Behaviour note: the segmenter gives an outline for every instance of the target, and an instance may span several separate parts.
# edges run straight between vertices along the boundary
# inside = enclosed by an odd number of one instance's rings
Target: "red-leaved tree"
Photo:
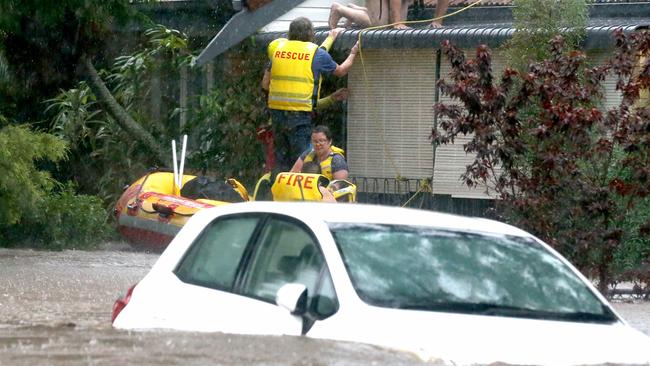
[[[628,35],[619,30],[614,33],[616,44],[612,59],[602,66],[587,67],[585,53],[575,51],[565,52],[563,38],[557,37],[550,41],[551,56],[542,62],[531,64],[525,73],[506,68],[497,84],[493,79],[490,50],[485,46],[478,47],[475,59],[466,60],[462,51],[446,42],[441,45],[453,68],[448,81],[442,80],[438,84],[441,92],[459,103],[452,104],[436,103],[435,110],[441,121],[438,130],[432,130],[433,144],[453,143],[457,135],[467,135],[471,138],[464,146],[466,153],[476,157],[461,177],[468,186],[487,186],[497,194],[497,213],[501,219],[523,227],[552,245],[570,259],[585,273],[599,280],[599,288],[604,293],[613,279],[612,260],[618,248],[631,238],[650,235],[650,218],[646,215],[639,224],[630,225],[630,215],[644,215],[639,210],[639,202],[647,203],[650,198],[650,109],[640,103],[642,91],[650,87],[650,65],[646,56],[650,50],[650,33],[638,32]],[[607,76],[616,79],[616,89],[623,95],[620,104],[608,110],[602,109],[603,83]]]

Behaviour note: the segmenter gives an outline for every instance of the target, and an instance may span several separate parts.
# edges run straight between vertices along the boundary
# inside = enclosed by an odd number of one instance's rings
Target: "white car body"
[[[570,268],[599,301],[615,316],[616,320],[605,324],[600,323],[552,320],[420,310],[409,310],[375,306],[363,301],[355,288],[328,223],[368,223],[433,227],[447,230],[519,237],[533,238],[530,234],[511,226],[491,220],[464,217],[433,212],[380,206],[313,203],[251,202],[224,206],[199,212],[184,226],[147,275],[134,287],[130,300],[114,321],[114,328],[135,330],[159,329],[265,335],[289,335],[366,343],[414,353],[426,360],[442,360],[456,364],[483,364],[502,362],[511,364],[578,365],[610,363],[623,364],[650,364],[650,338],[629,326],[581,274],[562,257],[545,244],[540,244]],[[338,304],[338,310],[327,318],[314,321],[312,326],[303,332],[303,316],[292,315],[286,307],[242,295],[186,283],[180,280],[174,272],[187,251],[207,225],[220,217],[248,212],[268,212],[294,218],[303,223],[315,236],[329,270]]]

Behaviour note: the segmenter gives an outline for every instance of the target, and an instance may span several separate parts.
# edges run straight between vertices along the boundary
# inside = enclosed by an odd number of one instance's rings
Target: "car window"
[[[287,283],[300,283],[306,285],[310,299],[315,293],[321,272],[324,266],[324,259],[316,244],[315,239],[307,229],[295,222],[279,217],[275,217],[268,220],[265,226],[261,231],[258,243],[242,288],[244,294],[275,303],[276,293],[281,286]]]
[[[397,308],[446,311],[522,317],[584,321],[614,321],[615,317],[573,271],[559,259],[532,238],[528,238],[447,231],[414,226],[330,224],[330,227],[356,290],[363,300],[374,305]]]
[[[230,291],[233,286],[237,270],[247,245],[260,219],[254,216],[237,216],[218,219],[209,225],[205,229],[191,246],[187,253],[174,272],[182,281],[203,286]]]

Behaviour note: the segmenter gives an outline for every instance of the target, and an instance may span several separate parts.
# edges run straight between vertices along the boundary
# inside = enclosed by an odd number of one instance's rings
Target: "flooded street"
[[[158,258],[158,254],[127,251],[125,246],[113,245],[104,250],[89,252],[80,251],[42,252],[27,250],[0,249],[0,365],[232,365],[414,365],[423,364],[411,355],[365,345],[311,340],[299,337],[265,337],[173,332],[130,332],[114,330],[109,323],[114,300],[140,279]],[[618,303],[614,306],[633,326],[650,335],[650,302],[640,303]]]
[[[208,365],[413,365],[422,364],[413,355],[389,351],[371,346],[338,342],[319,341],[298,337],[267,337],[175,332],[129,332],[111,329],[110,319],[114,300],[145,275],[158,258],[158,254],[125,251],[119,246],[103,251],[79,251],[47,252],[0,249],[0,366],[39,365]]]

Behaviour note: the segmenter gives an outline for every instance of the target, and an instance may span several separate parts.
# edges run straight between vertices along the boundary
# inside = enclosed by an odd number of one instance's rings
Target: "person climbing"
[[[291,169],[291,172],[300,172],[304,164],[311,161],[315,162],[320,166],[321,174],[330,180],[339,180],[348,178],[348,165],[342,153],[342,150],[332,145],[332,140],[331,133],[328,127],[321,125],[312,128],[311,137],[312,148],[304,151],[298,158]]]
[[[274,137],[272,128],[272,124],[270,121],[266,124],[259,127],[256,131],[258,140],[263,144],[265,155],[265,159],[264,168],[265,172],[272,172],[276,166],[275,148]],[[334,92],[325,97],[319,99],[316,106],[316,111],[319,112],[331,107],[337,103],[344,101],[348,98],[349,92],[347,88],[339,88]]]
[[[392,24],[395,29],[408,29],[409,27],[402,23],[407,17],[408,7],[413,4],[413,0],[368,0],[365,8],[352,3],[345,5],[333,2],[330,9],[329,24],[330,28],[336,28],[341,18],[346,19],[345,27],[355,26],[363,28]],[[426,0],[423,2],[427,5],[436,4],[435,18],[428,26],[432,28],[438,28],[442,26],[442,21],[441,17],[446,14],[449,4],[449,0]]]
[[[276,165],[278,171],[290,170],[294,158],[309,146],[309,131],[315,106],[319,97],[321,75],[333,74],[338,77],[345,76],[351,67],[358,49],[356,43],[352,48],[349,55],[340,65],[335,62],[326,50],[313,43],[314,37],[313,26],[310,20],[304,17],[299,17],[292,21],[289,27],[288,39],[281,38],[269,43],[268,50],[270,65],[265,71],[262,81],[262,88],[268,91],[268,106],[270,110],[274,137]],[[327,37],[332,39],[331,43],[343,29],[332,29]]]

